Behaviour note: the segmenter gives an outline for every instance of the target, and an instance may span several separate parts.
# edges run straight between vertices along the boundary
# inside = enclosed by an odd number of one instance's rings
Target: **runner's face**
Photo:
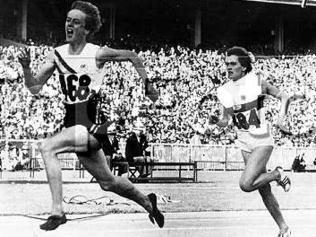
[[[85,29],[85,24],[86,14],[79,10],[75,9],[74,9],[70,11],[69,11],[65,22],[65,26],[66,42],[70,43],[80,41],[85,39],[89,32],[89,31]]]
[[[235,81],[239,79],[245,75],[246,68],[241,65],[238,59],[238,56],[234,55],[229,55],[231,56],[227,56],[225,62],[227,68],[227,72],[228,78],[233,80]]]

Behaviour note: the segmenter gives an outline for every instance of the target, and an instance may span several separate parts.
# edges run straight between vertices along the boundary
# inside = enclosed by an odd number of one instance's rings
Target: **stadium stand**
[[[124,143],[133,124],[137,119],[141,119],[146,125],[149,142],[156,143],[191,144],[195,135],[197,143],[213,145],[234,145],[235,133],[231,127],[223,129],[215,128],[208,124],[208,115],[219,111],[216,96],[208,96],[202,106],[198,108],[200,100],[214,88],[219,83],[223,83],[226,79],[222,53],[218,50],[211,50],[191,49],[179,46],[174,47],[166,46],[158,51],[150,50],[139,51],[139,56],[144,60],[149,76],[160,93],[160,97],[154,108],[149,103],[144,96],[136,73],[129,63],[125,63],[123,67],[118,63],[112,63],[104,66],[104,81],[102,89],[107,94],[111,101],[111,119],[118,121],[120,143]],[[0,46],[0,73],[1,93],[0,97],[1,111],[1,117],[0,138],[5,139],[39,139],[50,136],[62,127],[63,111],[62,96],[57,94],[58,84],[54,75],[35,99],[23,85],[23,74],[17,56],[22,47],[12,46]],[[264,57],[260,57],[254,65],[256,70],[264,75],[272,84],[289,93],[306,93],[307,101],[296,102],[290,109],[286,125],[292,130],[293,135],[282,134],[275,128],[273,132],[276,140],[276,145],[282,146],[307,147],[305,146],[315,147],[316,142],[314,133],[308,130],[315,125],[316,104],[315,75],[316,56],[310,53],[303,55]],[[46,45],[31,45],[30,47],[32,59],[32,68],[35,73],[42,63],[45,56],[52,48]],[[264,103],[268,103],[267,118],[271,122],[275,121],[278,113],[279,104],[269,97]]]

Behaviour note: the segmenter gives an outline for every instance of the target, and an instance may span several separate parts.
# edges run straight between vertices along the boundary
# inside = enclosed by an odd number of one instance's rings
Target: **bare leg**
[[[279,205],[276,199],[271,190],[271,188],[270,184],[267,184],[259,188],[259,192],[266,207],[269,212],[279,227],[280,230],[284,230],[288,227],[286,223],[280,210]]]
[[[57,157],[58,153],[66,152],[83,151],[87,151],[87,146],[88,136],[86,128],[82,126],[75,126],[66,129],[62,131],[58,134],[50,138],[46,139],[39,144],[39,148],[42,155],[45,165],[47,177],[49,184],[51,192],[52,198],[52,209],[51,214],[54,215],[59,215],[59,216],[63,214],[62,199],[62,175],[59,161]]]
[[[84,166],[96,179],[103,190],[111,191],[136,202],[149,212],[151,221],[154,222],[154,218],[160,227],[162,227],[164,223],[164,218],[156,206],[156,199],[154,194],[150,194],[150,197],[143,194],[127,179],[120,177],[115,177],[110,170],[103,152],[98,141],[88,133],[86,127],[80,125],[76,125],[62,131],[54,137],[44,140],[39,146],[45,163],[47,176],[51,191],[52,197],[52,215],[57,216],[57,220],[53,218],[45,223],[40,227],[47,230],[51,230],[66,222],[64,215],[63,217],[62,196],[62,182],[61,171],[58,159],[56,154],[68,152],[76,152],[80,160]],[[62,215],[64,220],[60,218]]]
[[[106,162],[106,159],[101,149],[97,151],[93,151],[88,154],[86,153],[77,153],[78,157],[83,165],[88,171],[90,174],[94,176],[102,189],[106,191],[110,191],[134,201],[143,207],[148,213],[152,213],[152,206],[150,201],[148,197],[139,191],[128,179],[118,176],[114,176],[111,172]],[[91,139],[95,139],[92,136]]]
[[[92,135],[88,138],[90,142],[89,153],[77,152],[78,157],[86,169],[95,177],[99,184],[102,189],[106,191],[110,191],[114,192],[119,195],[127,198],[134,201],[144,208],[149,214],[149,218],[152,223],[157,223],[161,229],[164,225],[164,217],[157,207],[157,199],[156,195],[152,193],[147,196],[140,192],[128,179],[121,177],[114,176],[111,172],[105,158],[103,151],[100,149],[91,149],[97,146],[98,142]]]
[[[240,187],[243,191],[248,192],[254,191],[262,186],[278,179],[280,175],[278,171],[274,171],[267,173],[265,168],[268,161],[272,152],[273,148],[272,146],[267,146],[263,147],[258,147],[250,154],[244,151],[242,151],[245,163],[245,169],[241,176],[240,181]]]
[[[45,152],[44,153],[41,149],[41,152],[44,162],[46,169],[46,174],[48,181],[52,197],[52,209],[51,214],[53,215],[57,215],[61,216],[63,214],[62,199],[62,175],[59,161],[58,160],[56,154]]]
[[[264,203],[267,209],[273,218],[276,222],[280,229],[280,233],[286,232],[289,227],[287,226],[280,210],[279,205],[276,199],[271,190],[270,182],[279,179],[279,174],[276,170],[269,173],[267,173],[266,169],[266,165],[269,159],[273,149],[270,145],[266,147],[259,147],[255,149],[252,153],[248,153],[244,151],[242,151],[245,163],[245,169],[241,177],[240,182],[240,186],[243,191],[250,192],[258,189]]]
[[[156,222],[161,229],[164,225],[164,217],[157,207],[157,198],[155,194],[150,194],[147,196],[140,192],[128,179],[121,177],[114,176],[111,172],[105,158],[104,152],[100,149],[92,149],[97,147],[98,141],[94,137],[90,135],[89,140],[90,141],[89,145],[89,152],[77,152],[78,157],[86,169],[95,177],[99,184],[102,189],[106,191],[110,191],[114,192],[119,195],[127,198],[134,201],[144,208],[149,214],[149,218],[152,223]]]

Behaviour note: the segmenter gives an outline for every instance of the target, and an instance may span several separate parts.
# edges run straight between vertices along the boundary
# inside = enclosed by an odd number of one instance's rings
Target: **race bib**
[[[243,129],[246,130],[260,128],[260,124],[261,124],[258,114],[258,112],[256,108],[254,108],[249,111],[241,112],[234,113],[232,117],[234,125],[239,129]]]
[[[89,87],[91,84],[91,79],[89,75],[85,74],[62,74],[58,76],[60,81],[62,91],[65,96],[65,98],[66,102],[71,103],[75,103],[79,102],[86,101],[90,93],[90,89]]]

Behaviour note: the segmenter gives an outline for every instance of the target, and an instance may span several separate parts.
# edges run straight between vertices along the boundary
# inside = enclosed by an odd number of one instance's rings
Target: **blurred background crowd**
[[[162,45],[164,46],[146,49],[133,48],[143,60],[150,79],[160,94],[158,101],[153,105],[145,98],[140,78],[131,63],[107,63],[103,69],[103,84],[101,89],[109,100],[110,119],[115,122],[119,138],[125,140],[135,123],[142,123],[146,128],[146,134],[149,142],[160,143],[181,143],[223,145],[233,144],[236,136],[232,126],[222,129],[209,125],[209,115],[219,113],[219,106],[216,96],[216,88],[227,80],[225,71],[224,56],[224,46],[217,50],[191,49],[186,47]],[[1,88],[0,99],[1,111],[0,138],[11,139],[38,139],[50,136],[62,128],[62,124],[64,112],[62,103],[63,97],[55,74],[49,80],[40,93],[35,96],[31,95],[25,87],[22,69],[16,57],[23,48],[12,46],[0,46],[0,78]],[[298,101],[291,104],[289,114],[284,123],[292,131],[292,135],[282,133],[274,127],[273,132],[276,144],[283,146],[316,146],[315,134],[311,130],[316,120],[316,55],[309,53],[300,55],[267,57],[257,56],[254,65],[254,70],[263,75],[270,83],[289,94],[298,93],[304,93],[308,99],[304,101]],[[52,46],[30,42],[29,47],[31,54],[31,66],[35,74],[42,64],[48,52],[52,50]],[[267,105],[266,116],[272,124],[276,122],[280,105],[278,100],[268,97],[264,100]],[[116,44],[107,43],[111,46],[116,46]]]

